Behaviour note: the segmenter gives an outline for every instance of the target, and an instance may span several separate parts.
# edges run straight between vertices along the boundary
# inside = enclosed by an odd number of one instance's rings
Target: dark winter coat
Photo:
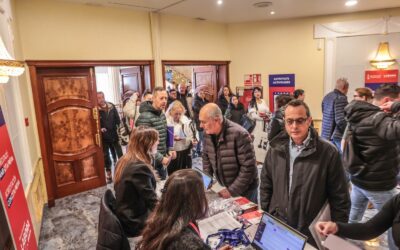
[[[127,236],[132,237],[138,236],[141,232],[149,215],[153,210],[157,202],[156,189],[156,181],[152,170],[142,162],[132,162],[127,165],[122,174],[120,181],[115,184],[116,204],[116,214],[122,225]]]
[[[185,115],[190,118],[189,105],[191,105],[191,103],[189,104],[188,105],[187,98],[189,94],[186,94],[184,95],[179,92],[177,94],[177,100],[179,100],[181,102],[184,107],[186,111],[185,110]]]
[[[270,141],[277,135],[282,131],[284,130],[284,126],[283,110],[281,109],[279,109],[275,111],[273,116],[269,124],[268,140]]]
[[[312,239],[311,232],[307,229],[328,199],[331,210],[331,216],[333,221],[347,222],[350,209],[350,199],[344,171],[338,151],[333,144],[319,137],[315,129],[310,128],[310,140],[308,144],[294,161],[291,189],[289,194],[289,171],[290,165],[289,142],[289,136],[284,130],[269,143],[271,147],[267,154],[261,174],[260,199],[262,209],[281,219],[289,225],[295,228]]]
[[[238,103],[238,105],[236,108],[234,105],[230,104],[228,109],[226,110],[225,114],[225,118],[226,118],[240,125],[241,125],[241,119],[244,114],[246,114],[246,111],[242,103]]]
[[[390,115],[380,110],[380,108],[364,101],[352,101],[345,109],[346,117],[352,130],[355,144],[355,148],[359,151],[358,155],[362,161],[366,163],[366,168],[362,171],[360,175],[350,177],[353,184],[363,189],[371,191],[385,191],[393,189],[397,184],[396,177],[399,171],[399,158],[398,141],[400,138],[400,120],[393,119]]]
[[[228,108],[230,103],[229,102],[224,96],[225,95],[221,95],[218,97],[217,104],[221,110],[223,115],[225,115],[226,111]]]
[[[146,101],[141,104],[139,110],[140,114],[135,124],[137,126],[145,126],[153,128],[157,130],[159,134],[159,142],[158,149],[157,153],[155,157],[156,165],[158,165],[161,163],[162,159],[167,153],[167,123],[165,115],[163,111],[157,110],[152,106],[152,102]]]
[[[347,124],[345,118],[344,113],[344,109],[348,103],[347,98],[343,93],[336,89],[328,94],[324,97],[322,104],[322,111],[323,115],[321,137],[322,137],[328,140],[335,139],[341,139]]]
[[[106,109],[99,108],[100,120],[100,127],[106,129],[106,131],[102,133],[102,139],[104,142],[111,143],[117,142],[119,139],[117,131],[118,126],[119,126],[121,121],[117,110],[114,104],[113,104],[109,102],[106,103],[107,107]]]
[[[166,250],[181,250],[185,249],[196,250],[211,250],[211,248],[206,244],[203,241],[198,235],[192,228],[188,226],[188,227],[184,228],[180,235],[179,235],[177,239],[170,243],[168,247],[166,247]]]
[[[201,108],[208,103],[209,103],[207,99],[204,98],[204,99],[201,98],[196,94],[194,99],[192,108],[193,110],[194,119],[196,126],[197,131],[203,131],[203,130],[200,126],[199,115]]]
[[[115,207],[115,198],[111,190],[107,189],[101,201],[100,213],[99,213],[98,236],[96,250],[131,250],[130,245],[125,233],[119,220],[114,213]]]
[[[255,154],[252,140],[248,132],[241,126],[224,118],[223,127],[220,135],[218,138],[216,147],[215,147],[212,136],[205,134],[202,158],[203,158],[203,167],[206,172],[212,176],[215,176],[220,184],[226,187],[233,196],[238,196],[242,195],[247,191],[256,188],[258,185],[258,177],[256,165]]]

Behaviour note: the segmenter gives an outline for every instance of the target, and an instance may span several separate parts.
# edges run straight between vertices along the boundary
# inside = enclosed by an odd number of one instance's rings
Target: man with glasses
[[[270,149],[267,153],[261,175],[260,197],[262,209],[281,219],[289,225],[297,229],[308,236],[311,244],[315,243],[308,228],[327,200],[330,205],[331,215],[333,221],[347,222],[350,209],[350,201],[344,171],[338,150],[330,143],[320,138],[315,129],[311,126],[312,120],[308,106],[301,100],[291,100],[284,109],[284,116],[285,130],[274,137],[270,144]]]

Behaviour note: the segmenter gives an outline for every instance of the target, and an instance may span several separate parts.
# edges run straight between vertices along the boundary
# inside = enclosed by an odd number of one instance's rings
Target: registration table
[[[232,204],[234,200],[225,200],[220,197],[215,193],[211,191],[207,191],[206,193],[209,204],[210,213],[211,217],[202,220],[198,222],[200,228],[200,232],[204,240],[206,239],[208,235],[216,233],[220,229],[228,229],[241,228],[242,225],[243,224],[236,219],[240,213],[240,209],[236,206]],[[244,231],[248,239],[252,242],[258,227],[261,218],[256,219],[251,221],[251,225],[249,225]],[[213,238],[213,240],[210,240],[210,246],[213,248],[218,244],[219,240],[218,238]],[[250,245],[248,246],[238,246],[233,249],[253,249]],[[307,243],[304,249],[309,250],[315,250],[315,248]]]

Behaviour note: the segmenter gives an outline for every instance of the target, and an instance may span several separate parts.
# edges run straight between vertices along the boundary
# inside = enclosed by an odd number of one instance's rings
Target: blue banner
[[[273,75],[269,75],[269,86],[272,87],[294,87],[295,85],[295,74],[275,74]]]

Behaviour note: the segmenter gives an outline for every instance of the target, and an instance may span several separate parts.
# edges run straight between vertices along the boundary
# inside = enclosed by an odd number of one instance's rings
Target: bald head
[[[214,103],[210,103],[203,106],[203,107],[200,111],[199,117],[200,123],[200,127],[203,128],[206,134],[218,134],[220,133],[222,129],[223,117],[221,109]]]
[[[207,118],[211,118],[213,119],[218,118],[222,120],[223,117],[221,109],[214,103],[209,103],[204,106],[203,107],[200,112],[200,116],[203,113]]]

